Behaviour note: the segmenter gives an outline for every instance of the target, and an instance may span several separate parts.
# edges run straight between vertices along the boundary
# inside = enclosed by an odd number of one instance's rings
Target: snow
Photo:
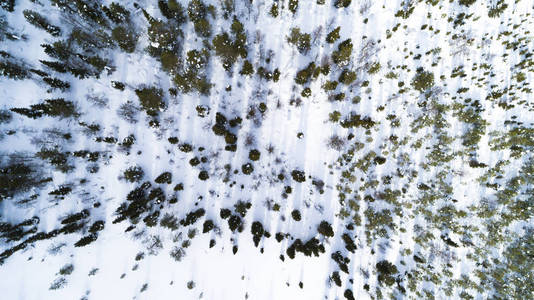
[[[483,226],[474,209],[484,198],[493,198],[494,191],[477,181],[488,170],[469,167],[467,154],[430,168],[427,159],[437,141],[435,126],[412,132],[412,121],[434,112],[419,105],[427,99],[412,88],[400,95],[398,81],[409,87],[418,66],[433,71],[436,85],[443,89],[437,103],[450,105],[461,100],[456,92],[461,87],[471,88],[463,97],[481,100],[483,110],[480,116],[489,123],[476,152],[477,160],[491,166],[510,159],[511,164],[504,167],[503,183],[517,174],[526,159],[512,159],[509,150],[490,150],[491,132],[505,130],[504,121],[516,116],[518,121],[532,125],[534,118],[521,104],[508,111],[486,98],[495,84],[500,90],[514,83],[515,65],[522,59],[517,51],[508,50],[497,35],[525,18],[524,13],[532,13],[533,1],[507,2],[509,6],[500,18],[489,18],[483,0],[468,8],[447,0],[434,6],[421,1],[408,19],[393,17],[403,1],[353,1],[348,8],[336,9],[331,0],[323,4],[301,0],[295,16],[285,7],[276,19],[269,15],[271,0],[250,4],[236,0],[236,11],[248,34],[248,59],[257,67],[282,71],[278,83],[239,75],[240,58],[231,77],[213,53],[207,71],[213,86],[209,97],[194,92],[174,97],[165,92],[166,110],[160,112],[161,128],[150,128],[146,113],[140,110],[134,125],[119,117],[116,110],[127,101],[138,104],[135,88],[154,85],[166,91],[173,86],[172,77],[161,69],[159,61],[143,51],[147,46],[160,47],[146,37],[146,22],[140,10],[134,11],[132,1],[121,1],[129,10],[141,36],[134,53],[123,53],[117,48],[109,51],[116,71],[104,71],[99,78],[78,79],[68,74],[53,73],[53,77],[71,82],[70,91],[46,93],[48,87],[34,75],[33,79],[17,81],[0,76],[0,110],[28,106],[59,96],[75,102],[81,114],[78,120],[45,117],[33,120],[14,113],[12,122],[1,125],[0,152],[38,152],[41,148],[34,138],[48,139],[44,129],[56,128],[73,134],[72,140],[59,142],[64,151],[101,151],[98,173],[90,173],[84,160],[76,158],[74,172],[65,174],[44,163],[54,182],[42,188],[36,203],[27,209],[7,200],[0,202],[0,221],[15,224],[36,215],[40,217],[39,233],[61,228],[60,219],[100,202],[101,206],[91,210],[90,221],[105,220],[106,226],[94,243],[84,247],[73,247],[83,234],[59,235],[51,240],[36,242],[6,259],[0,267],[0,287],[4,299],[240,299],[342,299],[346,289],[352,290],[355,299],[373,299],[378,288],[384,293],[396,289],[379,286],[375,265],[383,259],[394,263],[402,274],[417,268],[412,254],[423,253],[439,269],[447,263],[443,256],[452,255],[451,280],[472,274],[478,267],[469,257],[474,251],[468,247],[450,248],[439,237],[442,232],[422,213],[420,183],[438,183],[438,172],[448,172],[444,182],[454,189],[445,199],[437,199],[428,210],[433,213],[451,203],[457,211],[466,211],[472,218],[458,220],[459,225]],[[161,226],[146,227],[141,220],[134,231],[125,232],[131,221],[114,224],[117,209],[137,185],[121,179],[124,169],[135,164],[141,166],[148,181],[169,170],[173,176],[171,185],[159,185],[169,197],[176,194],[179,201],[162,209],[180,219],[193,209],[204,208],[207,214],[191,227],[172,231]],[[2,41],[0,48],[33,68],[44,69],[38,60],[51,60],[39,45],[55,41],[50,35],[26,22],[21,12],[26,8],[38,11],[65,31],[72,26],[50,3],[40,5],[18,0],[13,13],[1,12],[14,30],[29,37],[25,40]],[[352,67],[359,72],[355,84],[335,90],[347,93],[346,101],[328,101],[329,94],[321,88],[326,80],[337,80],[341,69],[331,63],[331,73],[311,82],[312,97],[301,98],[302,87],[294,84],[294,74],[313,61],[318,65],[349,37],[353,41]],[[224,151],[225,139],[212,133],[216,111],[230,119],[240,115],[244,122],[238,133],[237,152]],[[285,251],[295,240],[276,241],[274,235],[280,231],[304,242],[316,236],[323,244],[326,252],[315,258],[298,253],[290,260]],[[364,211],[388,209],[397,231],[390,230],[389,237],[366,238],[369,223]],[[242,233],[231,232],[219,213],[222,208],[232,208],[239,201],[251,202]],[[340,211],[353,196],[361,207],[353,213],[363,220],[351,233],[358,248],[353,254],[346,250],[342,237],[352,217],[341,218]],[[346,116],[354,112],[378,122],[367,134],[365,129],[346,129],[328,120],[335,109]],[[456,140],[448,145],[450,153],[463,151],[461,137],[467,126],[449,111],[444,113],[448,126],[441,131]],[[302,55],[286,39],[293,26],[318,37],[308,55]],[[366,172],[350,166],[372,151],[388,159]],[[130,151],[120,150],[120,146],[96,141],[96,137],[116,137],[119,142],[132,133],[136,140]],[[181,261],[176,261],[168,254],[185,240],[190,228],[197,232]],[[202,49],[202,40],[196,37],[191,23],[182,28],[186,37],[183,50]],[[261,239],[259,247],[254,247],[249,225],[259,220],[272,237]],[[430,290],[437,299],[448,298],[441,287],[424,276],[416,291]],[[251,175],[241,174],[241,166],[247,162],[250,149],[258,149],[262,154]],[[63,200],[53,201],[48,193],[61,184],[73,184],[74,192]],[[464,33],[446,20],[460,12],[473,13]],[[335,134],[345,138],[351,132],[354,137],[341,152],[328,147],[328,139]],[[354,152],[355,159],[346,166],[335,162],[355,142],[365,143],[364,148]],[[462,46],[450,37],[454,34],[465,34],[475,39],[465,52],[454,55]],[[330,254],[339,251],[350,259],[348,275],[340,270]],[[377,196],[385,188],[404,191],[395,205]],[[336,235],[328,239],[317,233],[317,226],[323,219],[331,223]],[[138,1],[139,5],[154,17],[164,19],[155,1]],[[419,225],[436,237],[423,247],[415,241]],[[172,136],[195,147],[192,153],[184,153],[166,140]],[[262,102],[268,104],[266,115],[247,119],[248,110]],[[341,37],[334,45],[323,42],[326,34],[341,24]],[[86,134],[79,123],[98,123],[102,129],[97,135]],[[229,28],[231,20],[212,20],[214,35]],[[376,43],[366,62],[358,60],[367,41]],[[302,184],[291,180],[291,170],[303,170],[308,178]],[[148,238],[158,235],[163,245],[150,255]],[[213,219],[218,229],[202,234],[202,222]],[[450,78],[453,68],[463,64],[466,78]],[[67,263],[74,264],[73,274],[61,276],[58,270]],[[367,71],[370,62],[379,62],[382,70],[371,76]],[[334,271],[339,271],[343,284],[338,288],[329,278]],[[198,166],[190,166],[189,159],[205,156],[209,161]],[[195,109],[199,104],[210,107],[207,117],[200,117]],[[320,193],[312,183],[313,178],[325,181],[324,193]],[[86,99],[91,95],[108,100],[102,107]],[[51,291],[52,281],[65,277],[65,286]],[[391,135],[410,140],[398,146],[388,141]],[[495,77],[485,76],[482,64],[491,64]],[[338,195],[345,186],[352,190],[343,203]],[[296,208],[303,214],[300,223],[292,219],[291,212]],[[401,126],[392,127],[387,115],[397,115]],[[349,169],[356,181],[348,183],[341,174]],[[110,81],[126,83],[124,92],[113,88]],[[210,179],[202,182],[197,176],[202,169],[208,171]],[[225,165],[230,163],[230,183],[224,183]],[[484,76],[482,88],[476,86],[471,76]],[[520,235],[519,224],[532,224],[532,219],[510,225]],[[67,244],[55,255],[49,250],[60,243]],[[0,239],[0,251],[15,246]],[[286,184],[293,188],[286,198],[281,195]],[[399,75],[398,80],[384,77],[390,70]],[[438,55],[423,55],[436,47],[442,49]],[[521,92],[517,96],[532,102],[531,94]],[[172,191],[176,183],[184,183],[184,191]],[[469,289],[479,300],[488,296]],[[369,194],[378,200],[373,202],[361,200]],[[140,251],[146,255],[139,262],[134,259]],[[350,101],[355,95],[362,98],[357,105]],[[285,182],[276,180],[279,173],[285,173]],[[387,186],[381,178],[394,175]],[[254,137],[250,146],[244,145],[249,135]],[[270,63],[265,62],[270,50],[274,53]],[[528,71],[526,80],[531,88],[532,76]],[[419,138],[422,142],[420,149],[412,146]],[[274,203],[281,206],[279,213],[271,208]],[[421,29],[422,25],[432,26],[435,31]],[[359,11],[368,3],[369,9],[363,14]],[[208,247],[212,238],[217,242],[213,248]],[[303,100],[299,106],[290,101],[297,99]],[[4,133],[11,129],[17,132],[11,136]],[[220,1],[205,1],[218,7]],[[410,297],[396,292],[395,298]],[[95,268],[99,268],[95,275],[87,276]],[[189,290],[187,283],[193,281],[195,286]],[[451,233],[455,242],[461,237]],[[531,42],[526,52],[534,50]],[[397,32],[391,29],[400,22]],[[419,61],[412,56],[423,54]],[[386,38],[387,28],[393,35]],[[370,293],[363,285],[371,285]],[[451,298],[459,296],[459,288]]]

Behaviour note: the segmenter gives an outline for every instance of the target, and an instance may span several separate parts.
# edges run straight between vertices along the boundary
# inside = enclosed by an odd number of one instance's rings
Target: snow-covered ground
[[[0,111],[0,286],[2,299],[331,299],[439,299],[534,298],[532,252],[534,162],[533,39],[533,0],[509,1],[370,1],[366,0],[204,1],[211,32],[206,38],[196,32],[190,2],[180,0],[187,20],[182,23],[165,15],[162,7],[172,8],[176,1],[117,1],[130,15],[121,21],[113,21],[112,1],[1,1],[0,21]],[[211,85],[210,94],[181,90],[174,76],[187,73],[187,52],[205,49],[210,57],[187,82],[192,83],[204,74]],[[237,20],[244,26],[246,55],[237,55],[230,71],[224,70],[220,53],[236,51],[231,45],[219,52],[214,37],[226,31],[233,40]],[[69,115],[36,105],[58,97],[72,102],[77,113]],[[162,106],[153,112],[146,108],[140,92],[151,87],[161,90]],[[135,49],[121,50],[115,29],[122,26],[133,32]],[[97,73],[79,79],[69,67],[99,69],[87,57],[108,59]],[[61,60],[46,49],[58,41],[67,41],[69,56]],[[128,182],[123,172],[135,165],[144,170],[141,180]],[[336,61],[335,55],[349,38],[352,46],[346,63]],[[142,189],[136,219],[130,195],[146,181],[151,185]],[[48,28],[29,23],[28,10],[37,12],[49,22]],[[176,55],[178,61],[170,72],[159,52]],[[293,28],[299,28],[304,40],[296,45],[289,42]],[[16,173],[16,162],[35,170],[32,176]],[[52,77],[70,84],[62,90],[45,82]],[[315,64],[304,84],[296,80],[311,63]],[[180,30],[175,39],[164,52],[165,37]],[[242,74],[245,59],[252,64],[255,74]],[[155,181],[164,171],[172,175],[168,183]],[[355,79],[343,81],[342,72],[354,71]],[[340,25],[339,37],[330,42],[327,37]],[[77,29],[88,33],[82,44],[76,37]],[[26,76],[14,78],[10,63]],[[87,246],[78,245],[83,237],[95,238]],[[46,61],[65,63],[63,72]],[[60,35],[49,34],[54,25],[61,29]],[[132,110],[133,119],[125,116],[125,106]],[[216,124],[223,126],[225,132],[217,135]],[[38,223],[20,223],[38,216]],[[45,150],[54,150],[55,156],[45,157]],[[260,66],[271,74],[262,77]],[[514,268],[521,259],[531,260]],[[233,133],[238,142],[229,142]],[[113,82],[125,84],[121,90]]]

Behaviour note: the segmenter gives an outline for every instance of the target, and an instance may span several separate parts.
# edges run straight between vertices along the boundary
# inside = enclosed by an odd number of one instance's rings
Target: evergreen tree
[[[29,23],[39,28],[44,30],[53,36],[57,37],[61,35],[61,31],[60,27],[50,24],[46,18],[38,13],[34,11],[30,10],[24,10],[23,13],[24,16]]]

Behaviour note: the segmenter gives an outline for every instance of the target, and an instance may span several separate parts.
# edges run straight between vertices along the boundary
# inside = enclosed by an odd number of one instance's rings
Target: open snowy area
[[[62,299],[229,299],[534,299],[534,0],[0,0],[0,300]]]

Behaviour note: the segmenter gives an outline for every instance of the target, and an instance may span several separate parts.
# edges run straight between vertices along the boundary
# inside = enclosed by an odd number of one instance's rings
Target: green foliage
[[[412,87],[416,90],[422,93],[429,89],[430,88],[434,85],[434,76],[432,72],[426,71],[421,67],[419,67],[416,74],[413,78],[411,82]]]
[[[205,215],[205,210],[202,208],[197,209],[197,210],[189,212],[184,219],[181,220],[180,223],[182,226],[186,226],[193,225],[199,219]]]
[[[108,18],[117,24],[123,24],[130,21],[129,20],[130,14],[128,10],[119,4],[115,2],[113,2],[108,6],[110,7],[103,6],[102,9]]]
[[[125,84],[121,82],[117,81],[111,81],[111,86],[116,89],[122,91],[126,90],[125,89]]]
[[[340,75],[338,81],[343,84],[348,85],[355,81],[357,78],[356,72],[348,70],[349,69],[344,69]]]
[[[506,132],[497,134],[493,133],[493,137],[489,143],[492,150],[498,150],[509,149],[520,154],[525,150],[534,149],[534,128],[526,127],[522,126],[518,126],[511,129]]]
[[[60,27],[55,26],[49,23],[48,20],[37,12],[30,10],[24,10],[23,13],[24,16],[29,23],[43,30],[44,30],[53,36],[56,37],[61,35],[61,31]]]
[[[192,0],[188,5],[188,10],[187,8],[189,18],[194,24],[195,31],[199,36],[204,37],[209,37],[211,34],[211,26],[206,18],[207,18],[207,13],[208,11],[206,5],[200,0]]]
[[[241,169],[243,173],[243,174],[248,175],[250,175],[254,170],[254,168],[252,164],[250,163],[245,163],[247,164],[243,164]]]
[[[70,83],[68,82],[66,82],[56,78],[46,77],[44,77],[43,80],[46,83],[51,87],[51,90],[56,89],[58,89],[62,91],[63,92],[69,89],[70,87]]]
[[[295,14],[298,8],[299,2],[299,0],[289,0],[288,7],[289,10],[294,14]]]
[[[171,74],[175,73],[178,69],[179,65],[179,58],[173,53],[169,51],[165,51],[161,54],[160,59],[162,67],[165,71],[170,72]]]
[[[402,2],[401,3],[401,9],[395,13],[395,17],[401,17],[404,19],[408,19],[409,17],[413,12],[415,8],[415,4],[413,1],[405,0]]]
[[[291,173],[292,178],[297,182],[301,183],[306,181],[306,177],[304,171],[297,170],[293,170]]]
[[[78,116],[74,103],[61,98],[55,99],[46,99],[43,103],[32,105],[28,108],[12,108],[11,111],[25,116],[34,119],[42,117],[44,115],[48,116],[55,117],[65,118]]]
[[[298,84],[303,85],[309,82],[312,78],[316,78],[319,76],[320,72],[320,68],[317,68],[314,62],[311,62],[307,67],[297,72],[295,79],[295,82]]]
[[[142,107],[149,115],[154,116],[158,114],[158,112],[166,108],[165,102],[163,100],[163,90],[159,88],[155,87],[145,87],[141,89],[136,89],[135,92],[139,99],[140,103]]]
[[[43,44],[41,45],[46,53],[50,56],[59,60],[60,61],[48,61],[40,60],[41,63],[54,70],[61,73],[70,72],[75,76],[82,79],[90,76],[94,76],[98,77],[101,72],[107,67],[111,66],[110,61],[97,55],[84,55],[80,53],[76,53],[71,50],[72,44],[68,41],[57,41],[52,44]],[[107,44],[102,44],[92,36],[89,35],[83,32],[74,30],[71,35],[71,39],[83,44],[83,47],[91,48],[94,47],[102,48],[107,47]]]
[[[393,285],[395,283],[395,279],[393,276],[398,273],[398,270],[396,266],[390,262],[385,260],[381,260],[383,261],[379,261],[376,265],[376,268],[378,272],[378,280],[380,283],[384,283],[389,286]]]
[[[333,112],[329,114],[329,120],[332,122],[338,122],[341,116],[341,113],[338,111],[333,111]]]
[[[505,11],[508,6],[509,5],[505,3],[504,0],[498,0],[496,4],[494,5],[493,5],[490,3],[488,3],[488,15],[490,18],[494,18],[498,17]]]
[[[335,64],[336,63],[340,67],[348,65],[350,61],[350,57],[352,53],[353,47],[353,45],[351,39],[347,39],[339,44],[337,50],[332,53],[332,58]]]
[[[175,75],[174,82],[181,91],[185,93],[188,93],[195,90],[204,95],[208,95],[210,90],[211,86],[206,76],[202,74],[208,63],[209,57],[209,51],[205,49],[199,50],[192,50],[187,53],[186,66],[185,70],[181,73]]]
[[[28,72],[26,68],[20,65],[15,63],[8,60],[4,60],[6,61],[0,61],[0,76],[5,76],[12,79],[19,80],[25,79],[31,77],[30,73]]]
[[[277,18],[279,14],[279,6],[278,2],[274,1],[270,9],[269,13],[273,18]]]
[[[253,161],[258,161],[260,158],[260,154],[261,154],[259,150],[255,149],[249,151],[249,159]]]
[[[194,23],[194,29],[197,34],[202,37],[207,38],[211,36],[212,28],[211,30],[211,25],[207,19],[202,19]]]
[[[198,178],[203,181],[207,180],[208,178],[209,180],[209,175],[207,171],[203,170],[199,172]]]
[[[126,52],[131,53],[136,50],[135,49],[138,37],[137,36],[135,32],[123,26],[116,26],[112,31],[112,39],[117,43],[120,48]]]
[[[359,114],[351,113],[350,116],[341,122],[341,126],[344,128],[353,128],[362,127],[366,129],[369,129],[373,127],[376,123],[369,117],[363,117]]]
[[[186,17],[185,8],[176,0],[169,0],[167,1],[162,0],[158,1],[158,6],[163,16],[167,18],[168,19],[172,19],[176,20],[178,24],[182,24],[186,21]]]
[[[459,0],[459,3],[464,6],[468,7],[475,3],[476,3],[477,0]]]
[[[51,164],[55,166],[59,171],[66,173],[74,169],[74,166],[68,165],[68,153],[61,153],[58,149],[54,148],[44,148],[35,154],[35,156],[41,159],[46,160]]]
[[[147,50],[148,50],[149,54],[155,57],[160,57],[163,52],[168,51],[175,54],[180,53],[182,46],[183,35],[182,31],[173,24],[173,22],[165,22],[160,20],[156,20],[147,14],[146,14],[149,24],[147,31],[149,38],[150,44]]]
[[[326,91],[332,91],[336,89],[338,84],[338,82],[336,81],[327,81],[323,84],[322,88]]]
[[[368,73],[371,74],[375,74],[379,71],[381,67],[380,63],[376,62],[372,64],[371,65],[369,69],[368,68]]]
[[[297,47],[298,51],[302,54],[306,54],[311,48],[311,35],[308,33],[301,33],[300,28],[296,27],[295,27],[291,29],[291,31],[290,35],[287,39],[289,43]]]
[[[59,274],[62,275],[69,275],[73,272],[74,268],[75,267],[71,264],[66,264],[66,265],[62,267],[59,271]]]
[[[318,226],[317,230],[318,232],[326,237],[332,237],[334,236],[334,232],[331,225],[326,221],[322,221]]]
[[[224,32],[214,37],[213,42],[212,41],[216,54],[222,59],[224,70],[230,71],[234,64],[237,60],[239,56],[243,58],[247,57],[246,39],[246,35],[244,29],[243,24],[239,22],[235,17],[231,27],[231,31],[233,35],[233,41],[227,32]]]
[[[348,7],[351,3],[352,0],[335,0],[334,6],[337,8],[344,8]]]
[[[0,163],[0,202],[4,199],[9,198],[21,193],[28,191],[32,188],[41,186],[51,180],[51,178],[47,179],[42,176],[43,172],[41,167],[30,161],[21,157],[12,156]]]
[[[187,11],[189,17],[192,22],[196,22],[206,17],[207,15],[207,10],[206,6],[203,1],[199,0],[192,0],[188,5]]]
[[[301,95],[302,97],[307,98],[311,96],[312,94],[311,88],[307,87],[302,90]]]
[[[243,75],[250,75],[254,74],[254,69],[252,64],[247,60],[246,59],[243,63],[242,70],[241,68],[240,74]]]
[[[235,13],[235,6],[236,8],[235,1],[233,0],[221,0],[221,8],[223,12],[223,17],[224,19],[228,19],[229,17]]]
[[[161,174],[155,179],[155,181],[156,183],[161,184],[171,184],[172,182],[172,174],[169,172],[165,172]]]
[[[331,44],[336,42],[340,37],[340,31],[341,27],[339,26],[327,34],[326,39],[327,42]]]

